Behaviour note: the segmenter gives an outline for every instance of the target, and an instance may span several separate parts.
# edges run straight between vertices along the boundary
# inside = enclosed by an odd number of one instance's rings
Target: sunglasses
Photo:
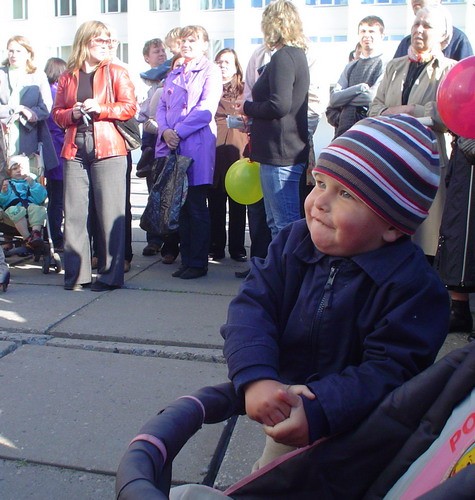
[[[93,38],[95,39],[91,39],[91,43],[96,46],[110,46],[112,41],[110,40],[112,39],[97,38]]]

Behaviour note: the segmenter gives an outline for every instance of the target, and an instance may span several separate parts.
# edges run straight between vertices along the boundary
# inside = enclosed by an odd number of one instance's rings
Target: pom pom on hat
[[[312,174],[321,173],[331,176],[347,188],[378,215],[405,234],[412,235],[427,216],[439,185],[440,175],[439,156],[436,137],[431,130],[409,115],[393,115],[362,119],[349,130],[337,138],[327,147],[322,150]]]

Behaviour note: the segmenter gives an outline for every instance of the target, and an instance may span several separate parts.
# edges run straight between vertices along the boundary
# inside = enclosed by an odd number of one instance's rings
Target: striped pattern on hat
[[[337,138],[327,147],[322,150],[312,173],[327,174],[341,183],[365,203],[375,213],[405,234],[412,235],[426,217],[438,189],[440,176],[439,157],[436,138],[432,131],[410,115],[393,115],[381,117],[366,118],[358,122],[349,130]]]

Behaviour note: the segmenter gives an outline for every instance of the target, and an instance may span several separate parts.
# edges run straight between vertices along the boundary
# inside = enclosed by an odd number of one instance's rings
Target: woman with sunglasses
[[[99,21],[87,21],[77,29],[66,71],[60,78],[52,115],[57,124],[66,130],[62,156],[64,160],[64,207],[65,241],[64,248],[65,290],[77,290],[91,284],[91,254],[88,218],[95,216],[95,236],[97,240],[98,272],[96,281],[91,286],[92,291],[104,291],[122,287],[124,280],[124,268],[126,161],[127,150],[124,140],[114,125],[114,120],[127,120],[136,114],[136,101],[134,87],[125,68],[110,62],[111,35],[108,26]],[[94,206],[94,214],[90,213],[90,206]]]

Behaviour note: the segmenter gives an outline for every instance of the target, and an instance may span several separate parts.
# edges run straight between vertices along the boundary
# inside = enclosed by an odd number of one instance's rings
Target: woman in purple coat
[[[214,118],[222,92],[222,81],[220,69],[206,57],[209,39],[206,30],[200,26],[186,26],[181,31],[181,53],[185,61],[184,65],[172,71],[167,78],[157,111],[158,136],[155,153],[155,158],[164,158],[173,150],[178,149],[180,154],[191,157],[193,161],[187,172],[189,184],[187,199],[181,210],[179,221],[180,251],[182,259],[181,266],[172,276],[184,279],[194,279],[207,275],[208,254],[210,238],[210,218],[206,200],[208,188],[213,181],[216,145],[216,124]]]

